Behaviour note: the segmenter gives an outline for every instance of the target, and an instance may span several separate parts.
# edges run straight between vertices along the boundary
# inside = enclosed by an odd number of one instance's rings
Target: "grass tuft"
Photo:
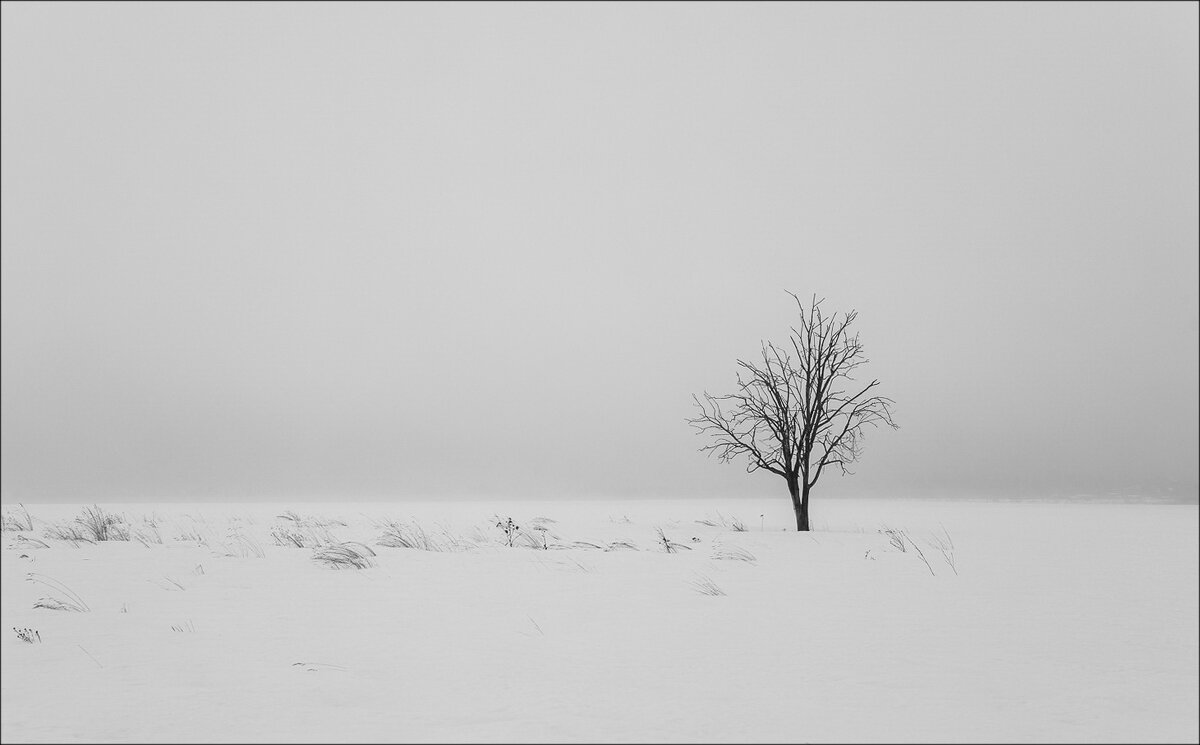
[[[750,552],[740,547],[717,544],[713,546],[712,560],[726,560],[741,561],[751,563],[756,562],[756,557]]]
[[[530,548],[540,550],[549,550],[547,534],[547,528],[538,526],[529,531],[521,531],[518,537],[518,541],[523,545]]]
[[[13,630],[19,640],[25,643],[30,644],[41,643],[40,633],[37,629],[26,628],[20,629],[13,626]]]
[[[194,542],[199,546],[208,546],[208,541],[207,536],[196,527],[193,520],[192,526],[187,527],[176,525],[172,539],[178,542]],[[203,527],[204,531],[207,532],[209,528]]]
[[[698,574],[696,579],[691,582],[693,589],[702,594],[710,596],[725,596],[728,594],[721,588],[708,576]]]
[[[6,512],[3,516],[2,523],[2,530],[6,532],[13,531],[33,531],[32,519],[28,511],[23,504],[19,504],[17,511]]]
[[[14,539],[15,545],[19,546],[22,549],[45,549],[51,547],[47,543],[35,538],[30,538],[18,534]]]
[[[908,535],[902,530],[892,529],[884,525],[878,532],[884,535],[888,538],[890,545],[902,553],[907,551],[906,539]]]
[[[674,553],[681,549],[691,550],[691,547],[686,545],[675,542],[666,537],[661,527],[657,529],[659,545],[663,546],[667,553]]]
[[[955,575],[958,575],[954,553],[955,546],[953,540],[945,526],[942,525],[943,536],[933,535],[930,541],[930,545],[937,549],[942,555],[944,560],[950,567],[953,571]]]
[[[116,541],[130,541],[130,534],[129,529],[122,517],[114,514],[104,512],[97,504],[92,507],[85,507],[81,516],[76,518],[75,522],[82,528],[84,533],[95,542]]]
[[[86,535],[85,535],[79,526],[73,523],[66,523],[62,524],[52,524],[48,526],[43,533],[44,537],[57,540],[67,541],[77,548],[80,543],[95,543]]]
[[[327,527],[321,526],[294,527],[286,525],[277,525],[272,528],[271,535],[275,544],[281,546],[288,546],[297,548],[318,547],[325,545],[336,545],[336,541]]]
[[[356,542],[344,542],[339,544],[326,546],[316,549],[313,555],[313,560],[324,564],[328,567],[334,569],[362,569],[375,566],[375,562],[371,557],[377,556],[375,552],[364,544]]]
[[[62,597],[55,596],[43,597],[34,603],[33,607],[54,610],[62,610],[74,612],[89,612],[90,608],[75,592],[59,581],[48,576],[37,573],[27,573],[26,580],[31,582],[49,587],[62,595]]]
[[[229,532],[227,539],[222,545],[225,556],[245,558],[252,557],[261,559],[265,557],[265,553],[261,545],[253,539],[241,533],[236,528]]]
[[[613,541],[615,542],[610,542],[605,550],[607,551],[622,550],[638,550],[637,546],[630,542],[626,541]]]
[[[392,548],[401,548],[437,552],[447,551],[446,547],[416,522],[409,524],[390,520],[384,522],[384,533],[376,541],[376,545]]]

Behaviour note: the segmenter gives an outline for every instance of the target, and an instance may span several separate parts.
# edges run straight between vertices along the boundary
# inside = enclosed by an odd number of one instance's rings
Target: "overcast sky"
[[[825,296],[828,310],[859,310],[858,331],[902,429],[871,434],[855,477],[825,476],[820,495],[1042,495],[1129,493],[1196,495],[1198,465],[1198,20],[1196,3],[738,4],[4,4],[2,23],[2,495],[5,501],[588,496],[785,496],[781,479],[707,459],[688,424],[692,392],[729,390],[738,358],[756,354],[761,339],[783,339],[795,317],[788,291]]]

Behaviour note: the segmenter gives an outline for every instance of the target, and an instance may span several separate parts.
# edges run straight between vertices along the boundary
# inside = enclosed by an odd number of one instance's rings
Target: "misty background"
[[[736,358],[757,355],[760,339],[785,339],[796,308],[786,291],[826,298],[826,310],[854,310],[879,392],[895,399],[899,430],[870,433],[856,477],[825,476],[815,496],[1136,496],[1196,500],[1198,475],[1198,5],[1176,4],[136,4],[4,3],[2,13],[2,296],[2,495],[4,501],[476,497],[785,496],[781,479],[705,458],[690,427],[691,394],[731,388]]]

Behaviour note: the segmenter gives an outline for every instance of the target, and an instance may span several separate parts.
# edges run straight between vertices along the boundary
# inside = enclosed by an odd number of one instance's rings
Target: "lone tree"
[[[789,292],[799,308],[800,324],[792,327],[788,344],[762,343],[761,362],[737,361],[737,392],[720,396],[693,396],[699,415],[687,421],[701,434],[710,435],[713,441],[700,449],[726,463],[745,455],[748,473],[764,469],[785,479],[795,511],[798,531],[810,531],[809,494],[829,466],[837,466],[843,474],[851,474],[847,467],[860,457],[866,428],[882,425],[895,429],[891,399],[871,394],[880,381],[873,380],[865,385],[855,384],[854,372],[867,361],[857,333],[850,333],[857,311],[826,316],[815,296],[807,307],[795,294]]]

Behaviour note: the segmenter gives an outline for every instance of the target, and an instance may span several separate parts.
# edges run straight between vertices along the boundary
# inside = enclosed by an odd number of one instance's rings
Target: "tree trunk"
[[[809,508],[809,498],[810,486],[806,480],[802,487],[802,492],[797,513],[798,527],[798,531],[810,531]]]
[[[796,517],[798,531],[810,531],[808,512],[808,497],[809,487],[807,483],[801,484],[803,479],[795,477],[788,477],[787,482]]]

